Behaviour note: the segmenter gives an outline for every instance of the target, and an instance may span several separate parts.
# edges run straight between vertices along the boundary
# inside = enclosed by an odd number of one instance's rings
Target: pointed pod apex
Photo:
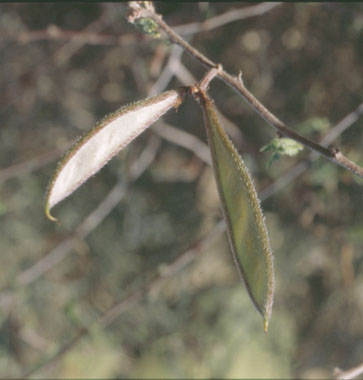
[[[47,218],[52,221],[57,223],[59,226],[60,224],[59,220],[51,215],[50,210],[49,204],[46,204],[45,209],[44,211]]]

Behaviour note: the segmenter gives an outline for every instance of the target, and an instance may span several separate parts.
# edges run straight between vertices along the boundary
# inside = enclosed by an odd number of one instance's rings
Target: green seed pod
[[[70,149],[59,163],[57,168],[51,180],[46,194],[45,211],[46,216],[51,220],[57,221],[50,213],[51,208],[75,191],[80,185],[97,172],[115,155],[125,147],[135,138],[164,114],[173,107],[177,108],[183,100],[185,89],[180,89],[179,91],[171,90],[156,96],[145,99],[124,107],[106,117],[100,122],[89,132],[78,140]]]
[[[267,333],[273,303],[274,283],[273,258],[266,227],[259,200],[250,175],[247,168],[219,121],[214,108],[213,102],[204,91],[199,90],[195,95],[202,107],[213,164],[215,176],[227,229],[230,244],[234,260],[243,281],[253,303],[264,319],[264,328]]]

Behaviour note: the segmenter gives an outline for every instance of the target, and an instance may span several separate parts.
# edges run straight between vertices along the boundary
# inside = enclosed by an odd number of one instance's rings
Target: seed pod
[[[264,319],[264,329],[267,330],[272,308],[274,288],[273,258],[264,219],[258,198],[251,178],[247,168],[219,121],[214,108],[213,102],[204,91],[200,90],[195,95],[202,107],[213,164],[215,176],[227,229],[230,244],[234,260],[243,281],[253,303]]]
[[[150,98],[148,98],[124,107],[106,117],[100,122],[89,132],[78,140],[59,163],[55,173],[51,180],[46,194],[45,213],[48,218],[54,221],[57,221],[50,213],[51,208],[68,196],[89,178],[102,168],[110,159],[125,147],[135,138],[170,109],[173,107],[177,108],[183,100],[185,90],[181,89],[177,91],[171,90]]]

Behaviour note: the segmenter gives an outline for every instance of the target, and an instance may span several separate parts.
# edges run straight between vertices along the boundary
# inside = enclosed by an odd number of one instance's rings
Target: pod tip
[[[49,206],[48,203],[45,207],[45,214],[48,219],[52,221],[57,223],[59,226],[60,224],[59,220],[51,215]]]

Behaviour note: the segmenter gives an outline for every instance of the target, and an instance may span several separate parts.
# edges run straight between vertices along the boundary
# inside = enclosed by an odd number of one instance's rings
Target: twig
[[[348,380],[353,379],[357,377],[363,373],[363,363],[353,368],[346,370],[342,370],[339,368],[335,368],[334,371],[334,377],[339,380]]]
[[[181,47],[177,45],[173,45],[167,63],[164,68],[161,74],[156,81],[149,91],[149,95],[154,95],[159,93],[165,88],[166,88],[175,73],[176,69],[181,63],[181,57],[184,51]],[[192,79],[192,75],[189,79],[188,84],[196,82]],[[187,40],[193,36],[189,35]]]
[[[36,351],[46,352],[52,344],[51,341],[45,338],[36,331],[34,329],[27,327],[29,328],[22,328],[19,333],[19,337],[25,342],[33,349],[38,350]]]
[[[182,54],[185,51],[176,45],[174,45],[171,50],[168,60],[161,74],[148,92],[152,96],[161,93],[162,89],[166,88],[168,84],[172,78],[174,74],[173,69],[172,69],[175,64],[175,62],[179,62]]]
[[[197,245],[197,249],[193,251],[193,249],[186,252],[179,257],[177,263],[168,265],[165,270],[158,275],[149,283],[144,287],[132,293],[111,309],[101,316],[98,322],[105,327],[114,321],[119,315],[128,310],[130,306],[142,298],[148,292],[162,280],[176,273],[186,266],[189,262],[193,260],[193,254],[197,254],[202,248],[198,248],[199,242]],[[24,378],[28,377],[37,372],[55,363],[68,352],[85,336],[91,331],[90,328],[80,329],[78,334],[68,343],[64,346],[49,360],[45,363],[43,363],[25,374]],[[219,222],[220,230],[214,229],[210,232],[213,232],[213,237],[219,236],[224,230],[224,222]]]
[[[246,145],[243,135],[237,125],[229,119],[216,107],[217,114],[219,119],[223,125],[227,132],[232,138],[238,147],[241,147],[242,145]],[[192,75],[182,62],[178,61],[172,67],[173,72],[175,75],[181,82],[184,86],[188,86],[191,83],[196,83],[197,79]],[[246,148],[246,146],[243,147]]]
[[[290,169],[278,178],[272,183],[264,188],[259,194],[259,200],[263,201],[279,191],[290,183],[296,178],[300,175],[305,172],[305,171],[310,165],[310,160],[306,160],[301,162]]]
[[[54,354],[46,360],[42,360],[32,368],[21,375],[20,378],[25,379],[40,371],[48,368],[53,365],[68,352],[76,346],[80,342],[82,338],[90,334],[93,328],[97,326],[105,328],[111,324],[122,314],[130,308],[133,304],[141,299],[154,289],[159,287],[164,280],[178,273],[190,263],[201,253],[205,252],[206,250],[225,229],[224,221],[220,221],[208,234],[194,242],[188,250],[182,252],[172,261],[168,264],[164,264],[162,269],[155,275],[142,287],[132,292],[100,316],[95,323],[80,329],[72,339],[64,345]]]
[[[311,152],[308,159],[301,162],[289,170],[281,176],[270,185],[263,189],[259,196],[262,201],[278,191],[296,178],[301,174],[305,172],[311,164],[312,161],[316,160],[319,156],[319,154],[315,152]],[[363,102],[358,107],[347,115],[339,122],[332,128],[328,132],[321,141],[321,145],[326,145],[330,144],[342,133],[348,128],[363,115]]]
[[[144,39],[144,36],[136,33],[130,33],[119,36],[115,36],[114,34],[108,34],[93,32],[89,32],[73,30],[68,30],[62,29],[52,23],[46,29],[31,31],[25,31],[13,36],[2,36],[6,40],[15,41],[24,44],[37,41],[46,40],[56,40],[69,42],[73,42],[81,44],[100,45],[123,45],[132,43]]]
[[[105,312],[96,323],[103,327],[107,327],[136,302],[140,300],[151,290],[158,287],[166,278],[176,274],[187,265],[196,257],[198,253],[202,252],[219,236],[225,231],[225,225],[224,221],[220,221],[205,237],[197,241],[186,251],[178,255],[174,261],[163,268],[161,272],[153,277],[145,286],[132,292],[118,303]],[[92,326],[88,326],[79,330],[76,335],[53,355],[45,361],[43,360],[37,365],[22,375],[21,378],[27,378],[40,371],[48,368],[53,365],[78,344],[82,338],[90,333]],[[354,123],[363,112],[363,103],[359,107],[345,117],[333,128],[329,132],[322,141],[330,142],[351,125]],[[260,199],[263,200],[269,197],[283,186],[290,182],[305,170],[310,161],[304,161],[296,166],[274,183],[279,182],[283,178],[282,184],[269,189],[267,188],[260,193]],[[350,379],[355,377],[345,377],[354,374],[356,378],[360,373],[355,372],[362,367],[360,366],[347,371],[336,370],[336,377],[339,379]],[[186,144],[185,148],[190,148],[194,141],[187,142],[191,137],[190,133],[184,135],[180,135]],[[164,126],[160,130],[165,131],[172,127]],[[309,156],[312,159],[317,156],[314,153]],[[172,129],[173,135],[176,131],[184,133],[184,132]],[[177,138],[179,134],[175,134],[172,138]],[[202,142],[197,141],[198,144]]]
[[[252,93],[248,91],[239,77],[233,76],[221,69],[217,76],[228,84],[252,106],[259,115],[281,135],[291,138],[305,146],[307,148],[318,153],[333,162],[349,170],[355,174],[363,178],[363,168],[352,162],[337,149],[331,149],[323,146],[310,140],[290,129],[280,120],[267,109]],[[149,18],[156,22],[160,28],[166,32],[170,39],[175,43],[179,45],[208,68],[215,68],[217,65],[188,43],[179,35],[166,23],[162,20],[161,16],[157,14],[150,8],[143,8],[136,2],[131,2],[129,7],[133,10],[128,19],[132,23],[140,17]]]
[[[217,66],[211,69],[206,73],[202,79],[198,84],[196,87],[198,87],[198,90],[196,91],[199,91],[199,89],[205,92],[206,91],[207,91],[209,84],[223,69],[222,70],[222,65],[218,64]]]
[[[249,6],[237,9],[233,9],[226,12],[217,16],[211,18],[203,22],[198,22],[190,23],[173,27],[174,31],[180,34],[190,34],[200,32],[205,32],[222,26],[232,22],[249,18],[256,16],[259,16],[273,9],[282,4],[281,2],[265,2],[260,4]]]
[[[15,280],[15,287],[28,285],[46,273],[51,269],[64,260],[72,251],[72,249],[79,239],[85,239],[104,219],[121,200],[126,193],[126,189],[124,183],[117,183],[114,187],[97,207],[78,226],[74,235],[66,239],[61,242],[45,256],[39,260],[29,268],[20,273]],[[138,159],[132,165],[130,169],[130,180],[136,180],[151,163],[155,156],[158,144],[153,140]],[[0,306],[8,303],[12,293],[7,289],[0,292]],[[164,138],[171,140],[170,128],[168,138],[165,136]],[[194,140],[193,146],[197,145]],[[185,131],[184,136],[187,135]]]
[[[105,312],[97,321],[102,327],[107,327],[123,313],[128,310],[130,306],[141,299],[151,290],[160,286],[161,282],[167,278],[177,273],[192,261],[198,254],[204,250],[219,236],[225,231],[225,225],[224,221],[220,221],[205,237],[197,241],[186,251],[178,255],[174,261],[163,268],[159,274],[154,276],[152,280],[143,287],[132,292],[118,303]],[[79,330],[73,339],[63,346],[53,355],[47,360],[40,363],[25,373],[20,378],[26,378],[47,368],[54,364],[68,352],[76,346],[84,336],[88,335],[91,330],[91,326]],[[322,141],[329,141],[336,137],[354,123],[363,112],[363,103],[352,112],[345,117],[333,128],[329,132]],[[287,172],[284,176],[279,178],[275,183],[280,181],[283,177],[283,186],[290,182],[305,170],[310,161],[304,161]],[[281,183],[277,186],[269,187],[263,190],[259,196],[261,200],[265,200],[282,187]],[[339,379],[350,379],[354,377],[342,377],[341,374],[345,376],[349,375],[361,367],[360,366],[348,371],[342,371],[337,368],[336,377]],[[182,139],[191,137],[190,133],[182,136]],[[311,154],[309,158],[314,158],[315,154]],[[163,126],[164,130],[172,127]],[[190,147],[189,142],[186,147]],[[177,133],[174,137],[178,137]]]
[[[107,327],[129,308],[130,304],[133,303],[143,297],[149,292],[155,288],[158,288],[165,279],[169,278],[178,273],[195,259],[198,255],[203,253],[212,243],[216,238],[222,234],[225,229],[224,221],[222,220],[217,224],[203,237],[194,242],[189,249],[178,255],[173,261],[168,264],[163,264],[162,268],[157,275],[153,276],[153,279],[151,280],[141,289],[136,290],[102,315],[99,320],[102,327]]]
[[[363,115],[363,101],[356,109],[347,115],[334,127],[329,130],[325,136],[321,141],[321,145],[327,146],[330,144],[341,134],[348,128],[356,121],[358,120],[361,115]]]
[[[47,164],[53,161],[59,157],[71,144],[66,144],[62,149],[56,148],[49,152],[47,152],[20,163],[12,165],[6,168],[0,169],[0,183],[5,181],[11,178],[23,175],[38,169]]]
[[[64,260],[72,250],[72,248],[79,238],[85,239],[106,217],[121,200],[126,193],[127,189],[123,182],[118,182],[97,207],[90,213],[76,229],[75,235],[59,243],[54,249],[32,266],[18,275],[16,279],[16,284],[22,286],[27,286],[52,268],[60,262]],[[132,165],[130,169],[130,178],[134,181],[140,176],[153,161],[159,146],[157,141],[152,139],[139,158]]]
[[[183,147],[191,151],[203,161],[208,164],[211,164],[211,160],[210,151],[207,145],[199,139],[193,135],[189,133],[169,125],[164,122],[158,124],[158,126],[152,129],[161,137],[168,141]]]
[[[72,56],[80,49],[85,45],[81,42],[76,42],[74,41],[70,42],[66,41],[59,49],[57,49],[53,55],[53,59],[55,63],[59,66],[69,61],[70,57]],[[107,7],[104,4],[102,13],[99,18],[94,21],[88,25],[82,31],[86,33],[91,32],[97,33],[106,28],[112,21],[112,17],[108,17],[111,12],[113,10],[109,8],[110,4],[109,3]]]
[[[40,371],[50,367],[53,365],[70,350],[85,336],[89,334],[89,329],[80,329],[77,333],[68,343],[63,346],[54,354],[45,361],[41,362],[34,367],[22,374],[19,378],[24,379],[28,378],[34,374]]]

